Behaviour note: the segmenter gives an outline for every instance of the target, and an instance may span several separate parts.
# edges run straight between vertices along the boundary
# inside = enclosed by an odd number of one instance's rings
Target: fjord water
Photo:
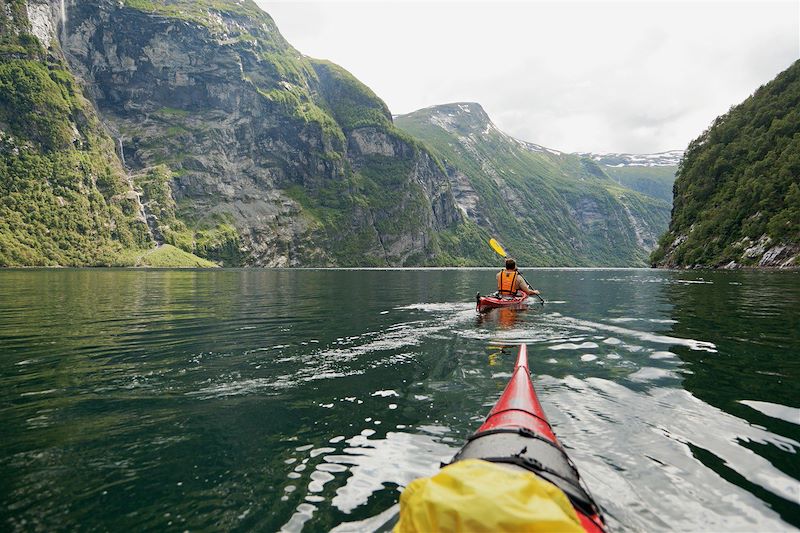
[[[416,477],[432,474],[479,425],[507,382],[519,343],[527,343],[535,385],[549,418],[615,531],[779,531],[800,527],[800,273],[547,269],[528,271],[529,282],[542,290],[549,303],[479,316],[474,311],[474,292],[492,290],[492,270],[221,270],[211,271],[33,270],[0,272],[0,527],[9,531],[112,530],[364,530],[374,528],[394,512],[400,488]]]

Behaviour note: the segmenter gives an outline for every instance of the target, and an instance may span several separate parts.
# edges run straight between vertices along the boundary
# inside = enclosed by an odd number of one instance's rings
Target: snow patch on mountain
[[[450,114],[438,113],[432,113],[429,118],[430,123],[448,132],[449,133],[453,133],[455,130],[456,121],[454,120],[454,116]]]
[[[630,167],[634,166],[647,167],[670,166],[677,166],[683,156],[683,150],[673,150],[651,154],[600,153],[576,153],[575,155],[592,159],[599,164],[611,167]]]

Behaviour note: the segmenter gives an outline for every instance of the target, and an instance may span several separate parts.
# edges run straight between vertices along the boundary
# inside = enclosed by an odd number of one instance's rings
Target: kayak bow
[[[527,358],[527,347],[524,344],[520,346],[514,372],[506,388],[484,422],[456,455],[451,464],[468,459],[479,459],[530,472],[551,483],[563,491],[576,512],[582,527],[589,533],[600,533],[605,531],[605,523],[598,507],[584,485],[575,466],[567,455],[552,429],[537,398],[529,373]]]

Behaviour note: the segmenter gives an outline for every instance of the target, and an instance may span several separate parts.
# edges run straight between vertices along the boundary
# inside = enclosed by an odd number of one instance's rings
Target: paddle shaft
[[[518,272],[518,274],[526,284],[530,287],[530,285],[521,273]],[[535,295],[538,297],[542,304],[546,303],[545,302],[545,300],[538,294]]]

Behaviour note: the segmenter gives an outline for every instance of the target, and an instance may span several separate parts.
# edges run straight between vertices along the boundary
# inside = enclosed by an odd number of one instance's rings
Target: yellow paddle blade
[[[504,249],[496,239],[492,238],[493,239],[490,239],[489,243],[493,250],[498,254],[504,257],[508,257]]]

